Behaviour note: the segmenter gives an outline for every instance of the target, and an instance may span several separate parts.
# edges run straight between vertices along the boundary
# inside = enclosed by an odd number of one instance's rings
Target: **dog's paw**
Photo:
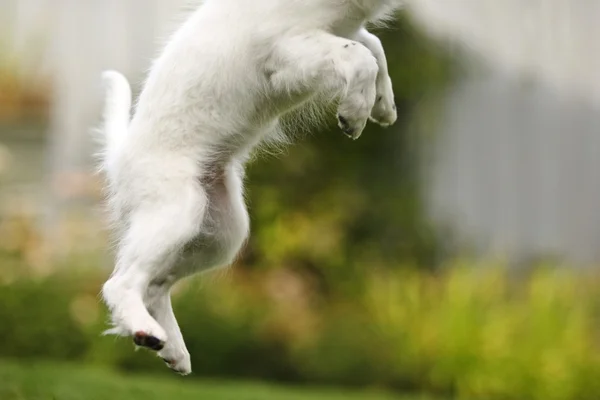
[[[338,121],[338,126],[342,131],[345,135],[354,140],[358,139],[362,133],[366,125],[366,119],[359,119],[347,117],[340,114],[339,113],[337,117]]]
[[[184,376],[188,375],[192,372],[190,354],[185,350],[175,350],[167,347],[158,353],[158,355],[165,363],[170,369],[179,374]]]
[[[338,126],[344,134],[354,140],[358,139],[361,135],[366,125],[369,118],[376,99],[375,84],[365,84],[362,88],[358,88],[354,93],[350,92],[347,97],[342,100],[338,109],[337,120],[338,118]]]
[[[340,100],[339,107],[337,113],[338,125],[344,134],[354,140],[358,139],[361,135],[369,119],[372,110],[375,104],[377,91],[377,77],[379,69],[377,61],[373,56],[370,51],[365,48],[365,52],[361,62],[360,66],[352,77],[348,78],[349,84],[344,95]]]
[[[136,331],[133,336],[133,341],[136,346],[140,347],[144,347],[155,351],[159,351],[163,349],[165,345],[166,341],[166,336],[164,339],[153,335],[143,331]]]
[[[394,99],[394,95],[391,80],[389,76],[387,76],[377,83],[377,97],[370,116],[370,120],[384,127],[392,125],[397,121],[397,111]]]

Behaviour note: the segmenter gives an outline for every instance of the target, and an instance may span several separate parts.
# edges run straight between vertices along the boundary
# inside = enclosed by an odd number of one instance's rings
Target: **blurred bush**
[[[598,336],[600,323],[597,317],[600,286],[596,277],[582,277],[565,270],[542,268],[526,279],[512,279],[499,267],[456,263],[444,272],[430,273],[408,269],[396,272],[379,269],[366,273],[364,286],[355,298],[327,295],[327,300],[310,276],[292,268],[230,271],[226,274],[212,274],[183,283],[175,294],[175,308],[192,356],[195,376],[242,377],[304,383],[383,386],[401,389],[453,395],[460,399],[600,399]],[[27,357],[76,360],[104,364],[128,371],[148,370],[168,374],[161,362],[148,352],[133,352],[130,340],[99,336],[105,325],[106,315],[97,295],[103,276],[92,272],[75,274],[68,272],[36,280],[22,277],[0,283],[0,357]]]
[[[420,387],[456,393],[460,399],[595,399],[600,397],[600,384],[594,377],[600,373],[600,357],[597,340],[600,324],[597,318],[599,286],[597,278],[574,271],[539,267],[528,279],[511,279],[502,269],[481,265],[456,264],[445,273],[433,276],[407,272],[373,277],[369,285],[367,302],[376,325],[386,330],[394,360],[394,369],[399,378],[418,383]]]
[[[47,117],[49,106],[49,87],[40,85],[28,85],[26,81],[23,77],[17,76],[18,66],[10,65],[0,62],[0,121],[13,120],[21,118],[34,118]]]

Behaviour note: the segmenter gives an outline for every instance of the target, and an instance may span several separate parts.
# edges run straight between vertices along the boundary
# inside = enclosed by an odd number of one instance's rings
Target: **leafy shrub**
[[[72,300],[76,294],[75,287],[66,286],[60,281],[49,279],[48,281],[40,282],[22,280],[6,286],[0,286],[0,342],[4,344],[0,348],[0,356],[11,357],[34,358],[44,357],[60,359],[80,359],[86,354],[92,340],[76,322],[72,314]]]
[[[226,277],[208,276],[185,284],[175,296],[175,308],[192,356],[195,376],[236,377],[346,385],[372,385],[454,395],[459,399],[600,399],[598,337],[600,322],[597,317],[600,286],[594,276],[580,276],[568,270],[541,269],[526,279],[512,279],[500,268],[467,268],[459,264],[438,274],[418,272],[373,272],[364,280],[364,291],[353,299],[330,296],[325,300],[307,278],[288,269],[232,272]],[[100,337],[107,315],[96,297],[102,276],[81,273],[78,277],[55,276],[38,281],[22,279],[0,286],[0,356],[58,358],[101,363],[127,370],[148,370],[168,375],[160,361],[147,351],[133,352],[131,340]]]
[[[467,268],[454,268],[440,276],[405,273],[373,279],[370,283],[368,302],[377,325],[387,332],[395,356],[394,369],[402,380],[411,375],[413,380],[419,380],[422,388],[456,393],[458,398],[515,399],[598,399],[600,386],[592,377],[600,371],[600,356],[597,339],[600,326],[595,316],[597,312],[596,300],[599,288],[593,280],[564,270],[541,269],[527,280],[512,285],[506,274],[495,270],[475,270]]]

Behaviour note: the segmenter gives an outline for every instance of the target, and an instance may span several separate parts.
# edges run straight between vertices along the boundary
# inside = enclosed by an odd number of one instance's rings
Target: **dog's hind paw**
[[[188,375],[192,372],[191,365],[190,354],[186,351],[172,351],[172,349],[166,348],[164,350],[159,352],[158,354],[169,368],[175,372],[181,375]]]
[[[141,331],[137,331],[133,336],[133,340],[135,345],[139,347],[145,347],[152,350],[157,351],[162,350],[165,344],[165,341]]]

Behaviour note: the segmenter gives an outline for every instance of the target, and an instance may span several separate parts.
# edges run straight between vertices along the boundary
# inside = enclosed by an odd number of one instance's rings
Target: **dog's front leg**
[[[270,88],[278,98],[286,98],[299,101],[314,94],[327,94],[339,97],[338,119],[339,125],[345,134],[354,139],[360,136],[375,104],[377,91],[376,84],[378,73],[378,63],[372,52],[362,44],[352,40],[338,37],[322,31],[314,31],[307,33],[278,39],[266,65]]]
[[[379,38],[369,32],[365,28],[361,28],[355,36],[356,40],[361,43],[371,51],[377,60],[379,69],[376,86],[377,90],[377,95],[376,102],[371,113],[371,119],[375,122],[383,126],[388,126],[393,124],[397,118],[397,113],[394,98],[394,94],[391,79],[389,75],[387,61],[384,49]]]

